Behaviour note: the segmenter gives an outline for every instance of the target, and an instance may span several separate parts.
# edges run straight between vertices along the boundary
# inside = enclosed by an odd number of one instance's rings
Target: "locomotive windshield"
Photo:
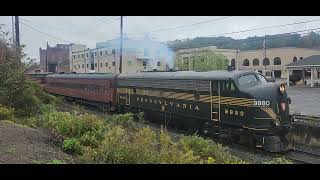
[[[267,83],[267,80],[265,76],[259,73],[258,74],[258,75],[262,83]]]
[[[250,84],[254,83],[258,81],[257,77],[253,74],[246,74],[248,75],[244,75],[238,78],[238,81],[241,86],[244,85]]]

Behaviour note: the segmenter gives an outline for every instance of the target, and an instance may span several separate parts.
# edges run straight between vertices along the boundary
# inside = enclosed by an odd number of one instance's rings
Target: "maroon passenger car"
[[[115,79],[117,74],[53,74],[51,75],[47,75],[45,89],[48,93],[60,95],[72,98],[77,100],[84,100],[84,101],[99,105],[103,105],[108,108],[113,108],[116,104],[116,83]]]

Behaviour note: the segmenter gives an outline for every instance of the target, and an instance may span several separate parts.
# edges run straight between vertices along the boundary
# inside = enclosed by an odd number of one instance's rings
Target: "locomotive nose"
[[[271,101],[275,101],[276,97],[280,96],[279,95],[279,86],[278,86],[274,84],[262,84],[249,89],[243,90],[247,93],[248,93],[251,98],[262,101],[267,101],[265,100]]]

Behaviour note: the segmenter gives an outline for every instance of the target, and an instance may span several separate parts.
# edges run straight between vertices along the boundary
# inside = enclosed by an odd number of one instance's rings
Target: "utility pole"
[[[19,33],[20,35],[19,30],[19,16],[15,16],[15,35],[16,43],[17,47],[20,47],[20,38]]]
[[[121,35],[120,40],[120,59],[119,72],[121,75],[122,71],[122,55],[123,41],[123,16],[121,16],[120,27],[120,32],[121,30],[120,35],[121,33],[120,37]]]
[[[265,35],[263,43],[264,55],[264,57],[263,62],[266,58],[266,35]],[[266,69],[266,62],[265,64],[265,71]]]
[[[12,16],[12,44],[15,44],[15,29],[14,16]]]

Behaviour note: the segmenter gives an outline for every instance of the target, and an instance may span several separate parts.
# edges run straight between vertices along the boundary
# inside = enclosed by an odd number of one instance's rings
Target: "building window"
[[[304,57],[300,57],[300,60],[304,59],[302,58]]]
[[[145,61],[143,61],[143,66],[147,66],[147,62]]]
[[[100,56],[102,56],[102,51],[100,51]]]
[[[100,63],[100,67],[103,67],[103,63]]]
[[[80,55],[83,57],[81,58],[84,58],[84,54]]]
[[[130,60],[128,60],[127,64],[130,65],[132,65],[132,61]]]
[[[106,49],[105,54],[106,55],[108,55],[108,51]]]
[[[264,66],[269,65],[270,65],[270,60],[268,58],[264,58],[263,60],[263,64]]]
[[[161,64],[159,60],[157,63],[157,66],[160,66]]]
[[[82,68],[84,68],[84,64],[82,64]]]
[[[243,62],[243,66],[249,66],[250,64],[248,59],[244,59]]]
[[[107,63],[106,61],[105,66],[108,67],[108,62]]]
[[[80,58],[80,54],[78,54],[78,58]]]
[[[112,65],[113,66],[115,66],[115,62],[113,60]]]
[[[235,63],[236,65],[235,60],[236,59],[232,59],[231,62],[231,66],[234,67],[235,67]]]
[[[88,53],[86,53],[86,57],[88,57]]]
[[[73,59],[76,59],[76,55],[73,55]]]
[[[276,65],[281,65],[281,59],[279,57],[275,57],[274,60],[273,64]]]
[[[95,67],[97,67],[97,63],[95,63]]]
[[[259,66],[259,59],[258,58],[254,58],[253,61],[253,66]]]
[[[74,69],[76,69],[76,65],[74,65]]]
[[[96,52],[94,52],[94,56],[96,56]]]
[[[297,61],[297,57],[294,57],[293,60],[293,62],[296,62]]]
[[[89,64],[87,64],[87,68],[89,68]]]
[[[80,68],[80,63],[78,66],[79,70]]]
[[[112,49],[112,54],[115,54],[115,49]]]

